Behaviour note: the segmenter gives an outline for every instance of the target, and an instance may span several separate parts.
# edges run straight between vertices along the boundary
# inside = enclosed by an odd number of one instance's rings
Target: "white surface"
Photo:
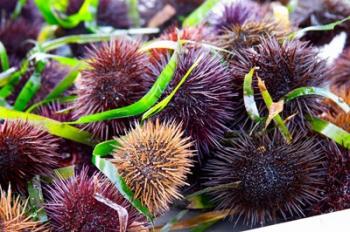
[[[321,215],[322,216],[316,216],[298,220],[265,227],[257,229],[251,230],[249,231],[252,232],[300,232],[304,231],[313,232],[350,232],[350,209],[345,210],[333,213]]]

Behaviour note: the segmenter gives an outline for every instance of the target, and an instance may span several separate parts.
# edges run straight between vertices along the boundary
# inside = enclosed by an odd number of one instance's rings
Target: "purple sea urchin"
[[[213,201],[219,209],[230,209],[232,220],[237,216],[236,220],[242,220],[244,224],[252,226],[259,225],[274,221],[281,216],[285,220],[292,216],[304,216],[304,211],[307,206],[321,199],[320,192],[325,180],[324,158],[324,154],[320,148],[318,142],[312,137],[307,140],[301,135],[294,135],[296,136],[291,144],[286,144],[282,137],[275,130],[273,135],[263,134],[249,136],[245,131],[240,131],[239,135],[228,140],[225,148],[215,153],[215,158],[208,161],[207,165],[203,171],[204,175],[203,180],[204,186],[209,187],[215,187],[218,189],[209,191]],[[227,187],[231,184],[238,186]],[[218,188],[221,184],[226,187]]]
[[[77,93],[78,97],[74,104],[74,109],[73,116],[77,118],[84,115],[97,113],[129,105],[140,99],[147,91],[151,84],[151,80],[146,74],[148,58],[145,54],[139,51],[139,43],[123,38],[111,42],[103,45],[90,51],[90,59],[89,63],[90,67],[82,72],[82,77],[78,80],[77,87]],[[133,119],[130,118],[126,119],[118,119],[100,122],[90,123],[85,127],[97,137],[103,139],[111,138],[112,136],[124,133],[129,127]]]
[[[6,188],[11,183],[15,190],[24,193],[28,182],[34,175],[49,175],[53,169],[57,167],[60,156],[57,152],[59,139],[56,138],[40,128],[31,124],[28,122],[18,120],[16,121],[6,121],[0,125],[0,185]]]
[[[29,42],[29,40],[35,40],[39,32],[40,27],[39,29],[38,25],[30,23],[22,18],[20,18],[14,21],[8,20],[1,21],[0,30],[0,40],[4,45],[6,49],[7,53],[9,57],[9,61],[11,66],[19,65],[20,61],[25,57],[27,53],[34,45]]]
[[[86,168],[79,173],[67,180],[56,180],[53,185],[48,187],[49,198],[45,206],[51,225],[56,232],[75,231],[87,232],[104,231],[117,232],[122,231],[121,226],[126,224],[126,231],[135,231],[146,232],[148,231],[146,227],[147,223],[144,217],[120,194],[115,186],[107,179],[100,174],[95,174],[91,177],[88,176]],[[121,221],[118,212],[110,206],[96,199],[98,195],[122,207],[127,213],[127,221]]]
[[[327,175],[324,196],[322,200],[314,206],[312,208],[312,214],[319,214],[332,212],[340,210],[348,209],[350,206],[350,151],[347,150],[336,145],[334,142],[325,140],[323,147],[325,148],[327,155]]]
[[[42,231],[42,232],[46,231],[44,226],[40,222],[32,220],[31,216],[26,216],[27,211],[26,213],[27,201],[24,203],[20,197],[13,197],[12,192],[10,188],[7,192],[3,191],[0,186],[0,231],[7,232],[21,232],[26,231],[37,232]]]
[[[161,214],[169,209],[169,205],[173,200],[181,198],[181,194],[179,192],[179,188],[186,185],[185,179],[187,174],[189,174],[192,163],[191,159],[193,152],[190,148],[192,144],[189,142],[190,138],[183,138],[183,134],[180,124],[175,124],[174,122],[161,124],[157,119],[155,123],[149,121],[142,125],[137,124],[135,129],[131,130],[128,134],[118,139],[120,146],[113,154],[113,163],[117,168],[120,174],[125,180],[127,184],[133,191],[135,195],[148,208],[152,214],[157,215]]]
[[[231,65],[233,76],[234,92],[238,97],[234,100],[236,112],[235,113],[237,119],[241,118],[241,120],[237,120],[237,124],[241,123],[247,116],[243,101],[243,86],[244,76],[254,67],[258,67],[253,80],[253,84],[255,95],[255,100],[259,109],[266,115],[267,111],[266,105],[262,99],[257,83],[257,75],[264,81],[269,92],[274,102],[276,102],[289,92],[300,87],[311,86],[319,87],[325,82],[327,75],[327,69],[324,61],[317,58],[317,52],[305,42],[297,41],[287,41],[281,44],[274,38],[270,38],[262,41],[260,45],[256,46],[255,49],[245,49],[238,52],[237,59],[231,60]],[[314,115],[318,114],[321,110],[321,106],[317,102],[318,99],[314,97],[301,97],[285,104],[282,116],[285,118],[296,113],[298,114],[291,121],[304,128],[306,124],[304,116],[309,114]]]
[[[223,10],[222,15],[218,16],[218,15],[214,16],[215,18],[213,25],[215,30],[218,34],[222,34],[226,30],[235,26],[240,26],[247,22],[256,22],[260,20],[262,15],[260,11],[261,10],[259,5],[249,0],[244,1],[240,0],[233,3],[225,5]]]
[[[203,156],[209,153],[209,148],[217,147],[227,128],[225,125],[233,119],[232,88],[230,80],[230,74],[225,63],[223,63],[220,57],[212,55],[206,50],[194,48],[185,49],[178,57],[178,62],[174,76],[168,87],[163,94],[165,96],[169,95],[178,84],[185,74],[199,57],[203,58],[190,74],[186,81],[174,96],[166,108],[156,116],[161,120],[174,120],[177,122],[182,122],[186,135],[191,137],[195,142],[196,150]],[[158,76],[164,67],[169,58],[164,57],[151,67],[154,77]]]

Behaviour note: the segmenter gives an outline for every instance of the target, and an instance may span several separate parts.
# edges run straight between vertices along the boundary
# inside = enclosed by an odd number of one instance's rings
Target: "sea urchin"
[[[14,121],[5,121],[0,126],[0,185],[5,188],[11,183],[15,191],[25,192],[27,182],[35,175],[49,175],[53,169],[57,167],[60,156],[57,151],[59,139],[51,135],[37,126],[35,126],[25,121],[16,120]]]
[[[90,114],[98,113],[129,105],[140,99],[147,91],[152,82],[145,74],[146,67],[148,60],[147,56],[143,53],[139,51],[139,43],[125,38],[112,41],[90,51],[90,59],[89,63],[90,67],[82,72],[82,77],[78,80],[77,87],[77,99],[74,104],[73,118],[76,118]],[[130,123],[133,119],[118,119],[100,122],[91,123],[87,125],[87,129],[93,133],[97,138],[104,139],[108,139],[115,135],[123,133],[128,128]]]
[[[173,200],[181,197],[179,190],[180,187],[186,185],[185,179],[190,170],[189,169],[192,165],[191,157],[194,153],[190,150],[191,144],[188,138],[183,138],[183,133],[180,125],[173,122],[161,124],[157,119],[155,123],[149,121],[142,125],[136,125],[136,128],[129,132],[127,135],[117,139],[120,144],[120,148],[114,152],[112,161],[127,184],[135,192],[135,197],[142,201],[154,215],[161,214],[169,209],[169,205]]]
[[[306,140],[301,136],[295,138],[291,144],[285,144],[284,139],[275,131],[274,135],[263,134],[250,136],[245,131],[240,131],[239,135],[228,140],[225,148],[215,153],[215,158],[210,160],[204,170],[203,184],[207,187],[216,187],[216,189],[209,192],[219,209],[229,209],[233,219],[237,215],[236,221],[243,220],[243,223],[250,226],[259,225],[274,221],[279,217],[286,219],[290,216],[304,216],[304,208],[321,198],[320,194],[324,181],[324,155],[319,148],[317,141],[313,138]],[[221,184],[222,188],[218,188]]]
[[[261,78],[265,83],[268,91],[271,95],[274,102],[278,101],[289,92],[300,87],[321,87],[327,76],[327,69],[324,61],[317,58],[317,51],[304,42],[298,41],[287,41],[281,44],[274,38],[262,39],[261,44],[252,49],[250,48],[239,51],[237,58],[231,61],[231,66],[233,74],[234,93],[238,96],[235,100],[235,118],[242,118],[237,123],[246,119],[247,115],[244,105],[243,98],[243,83],[245,75],[254,67],[260,68],[256,71],[253,83],[256,103],[261,112],[267,113],[267,109],[259,90],[258,85],[257,76]],[[317,114],[321,111],[320,104],[317,103],[318,99],[314,97],[301,97],[289,102],[284,105],[284,110],[282,114],[285,118],[297,113],[297,115],[291,121],[304,128],[306,123],[304,116],[309,114],[313,115]]]
[[[111,182],[100,174],[95,174],[91,177],[88,176],[86,168],[79,173],[67,180],[56,180],[53,185],[48,187],[49,199],[45,206],[49,218],[53,227],[57,232],[74,231],[82,231],[86,232],[105,231],[117,232],[122,231],[141,231],[146,232],[145,226],[147,225],[144,217],[125,199],[122,196]],[[97,199],[99,196],[122,207],[127,213],[126,221],[120,221],[119,212],[112,207]],[[126,225],[126,230],[121,229],[122,225]]]
[[[13,197],[10,187],[7,193],[0,188],[0,231],[9,232],[18,232],[29,231],[33,232],[46,231],[42,225],[37,221],[33,221],[30,216],[26,216],[26,212],[27,202],[23,202],[19,197]]]
[[[195,142],[195,146],[202,158],[209,153],[209,149],[218,146],[227,128],[226,126],[233,117],[233,106],[232,101],[233,97],[229,71],[226,65],[219,56],[216,56],[203,49],[195,48],[184,48],[183,52],[179,55],[177,65],[174,76],[168,87],[162,95],[168,96],[174,89],[197,59],[202,58],[197,67],[196,66],[183,85],[176,93],[171,101],[164,110],[156,116],[162,120],[174,120],[179,123],[182,121],[186,136],[190,136]],[[170,56],[165,56],[152,66],[153,76],[158,76],[166,64]]]

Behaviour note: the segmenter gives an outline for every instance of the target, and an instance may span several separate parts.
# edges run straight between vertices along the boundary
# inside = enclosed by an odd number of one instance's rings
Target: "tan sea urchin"
[[[160,214],[168,210],[169,204],[175,199],[181,198],[179,191],[180,186],[186,185],[185,179],[190,170],[192,163],[190,159],[193,155],[193,151],[190,150],[191,144],[188,138],[183,138],[183,133],[181,130],[181,125],[175,124],[174,122],[162,124],[157,120],[155,123],[147,122],[143,125],[136,125],[136,128],[126,135],[118,140],[121,146],[113,155],[114,159],[112,161],[128,185],[135,192],[135,197],[140,199],[149,209],[154,215]]]

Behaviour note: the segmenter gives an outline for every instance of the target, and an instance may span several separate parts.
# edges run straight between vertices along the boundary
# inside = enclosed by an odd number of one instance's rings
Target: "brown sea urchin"
[[[90,67],[86,69],[82,72],[82,77],[78,80],[77,87],[77,99],[74,104],[73,117],[78,118],[84,115],[93,114],[129,105],[140,99],[147,91],[151,84],[151,80],[145,73],[147,66],[148,59],[146,55],[139,51],[139,43],[125,38],[121,38],[102,45],[101,47],[96,47],[90,51],[90,59],[89,63]],[[134,119],[118,119],[100,122],[91,123],[87,125],[87,129],[92,132],[95,137],[102,139],[108,139],[115,135],[123,133],[129,128],[130,122]]]
[[[179,190],[180,187],[186,185],[185,179],[192,164],[191,158],[194,152],[190,150],[191,144],[188,138],[183,138],[183,133],[179,124],[171,123],[165,123],[161,124],[157,119],[155,123],[149,121],[142,125],[138,125],[126,135],[117,140],[120,144],[120,148],[114,152],[112,161],[127,184],[135,192],[135,197],[142,201],[155,216],[169,210],[169,205],[172,201],[181,197]]]
[[[232,218],[238,221],[242,220],[244,224],[252,226],[259,225],[274,221],[280,217],[287,219],[291,216],[304,216],[304,211],[307,206],[321,198],[320,191],[324,183],[325,171],[323,167],[323,163],[324,155],[319,148],[317,141],[313,138],[306,140],[301,136],[295,137],[291,144],[286,144],[281,136],[276,132],[272,135],[265,134],[261,135],[248,135],[245,131],[240,131],[239,135],[227,141],[226,147],[215,154],[215,158],[209,161],[203,172],[204,177],[203,182],[205,187],[212,187],[216,186],[217,190],[210,191],[213,200],[219,209],[229,209],[231,213]],[[217,188],[219,185],[228,185],[230,184],[239,184],[237,186]]]
[[[0,186],[0,231],[7,232],[19,232],[28,231],[35,232],[44,231],[45,228],[40,222],[32,220],[31,216],[26,216],[26,212],[27,202],[22,201],[20,197],[13,197],[10,187],[7,192],[3,191]]]
[[[216,56],[203,49],[191,48],[184,48],[183,52],[179,56],[177,65],[174,76],[168,87],[163,94],[165,96],[169,95],[178,84],[185,74],[198,58],[203,58],[190,74],[186,81],[174,96],[171,101],[164,110],[159,113],[156,117],[162,120],[174,120],[177,122],[182,122],[186,137],[189,136],[195,141],[195,147],[202,158],[209,153],[209,149],[218,146],[224,134],[227,129],[226,124],[233,119],[233,106],[232,101],[233,97],[230,76],[226,63],[223,62],[220,56]],[[153,76],[158,76],[169,59],[169,56],[165,56],[152,66]]]
[[[59,232],[72,231],[92,232],[99,231],[117,232],[122,231],[121,226],[126,225],[126,231],[134,231],[147,232],[146,227],[147,223],[144,217],[125,199],[122,196],[114,185],[105,177],[100,174],[95,174],[91,177],[88,176],[87,169],[83,169],[81,172],[67,180],[56,180],[52,186],[48,187],[49,193],[49,199],[45,206],[48,216],[55,231]],[[123,208],[127,215],[126,220],[122,222],[117,211],[112,207],[97,199],[98,195],[104,198]]]
[[[28,181],[35,175],[49,175],[53,169],[57,167],[58,162],[60,159],[60,154],[57,152],[59,139],[51,135],[37,126],[32,125],[28,122],[19,120],[14,121],[5,121],[0,126],[0,185],[5,188],[6,188],[10,183],[14,190],[21,192],[25,192]]]
[[[242,118],[236,122],[239,123],[247,117],[243,101],[243,85],[244,77],[252,67],[259,67],[253,80],[253,84],[255,95],[255,100],[260,111],[266,113],[267,109],[265,104],[261,96],[257,83],[257,75],[265,82],[268,91],[275,102],[279,100],[289,92],[300,87],[321,87],[326,80],[327,72],[324,60],[318,59],[316,50],[305,42],[297,41],[287,41],[281,44],[274,38],[263,39],[260,45],[256,46],[255,49],[246,49],[242,50],[238,53],[237,58],[231,61],[231,66],[233,74],[234,93],[238,96],[234,101],[236,112],[236,118]],[[296,113],[297,115],[292,119],[293,123],[304,128],[306,124],[304,116],[309,114],[314,115],[318,114],[321,110],[316,97],[300,97],[284,105],[283,117],[288,117]]]

